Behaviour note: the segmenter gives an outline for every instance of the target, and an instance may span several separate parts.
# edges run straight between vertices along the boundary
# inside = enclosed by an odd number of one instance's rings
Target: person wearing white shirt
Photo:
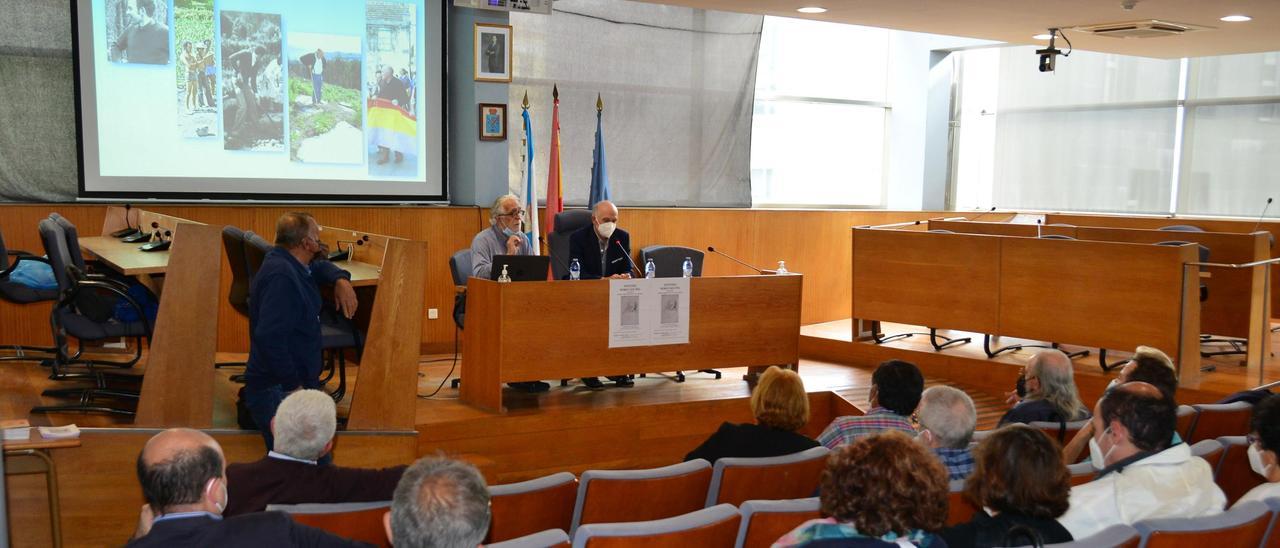
[[[1093,418],[1095,435],[1089,441],[1091,461],[1099,473],[1094,481],[1074,487],[1070,493],[1070,508],[1058,521],[1077,539],[1083,539],[1112,525],[1133,523],[1150,518],[1184,518],[1214,515],[1223,512],[1226,502],[1224,493],[1214,482],[1212,468],[1204,459],[1193,457],[1186,443],[1171,445],[1172,434],[1176,427],[1176,403],[1152,385],[1142,382],[1129,382],[1111,390],[1097,404]]]
[[[1280,395],[1272,395],[1257,403],[1254,408],[1251,423],[1251,432],[1247,439],[1249,444],[1248,457],[1251,469],[1264,479],[1264,483],[1253,488],[1235,503],[1237,505],[1248,502],[1280,497],[1280,460],[1277,453],[1280,449]]]

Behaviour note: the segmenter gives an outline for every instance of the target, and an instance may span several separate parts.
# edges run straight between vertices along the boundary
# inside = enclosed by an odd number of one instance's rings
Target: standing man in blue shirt
[[[319,375],[322,367],[322,350],[320,314],[323,303],[318,284],[332,284],[336,309],[348,319],[354,316],[358,303],[349,274],[324,258],[324,247],[319,240],[319,226],[309,213],[285,213],[277,222],[275,246],[266,256],[251,284],[249,302],[250,334],[250,353],[246,368],[244,396],[245,403],[265,440],[267,449],[272,451],[273,443],[270,424],[281,401],[294,389],[320,389]]]

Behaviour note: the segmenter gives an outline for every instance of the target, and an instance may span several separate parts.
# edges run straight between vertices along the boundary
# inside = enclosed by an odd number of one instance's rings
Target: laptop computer
[[[544,281],[548,279],[549,256],[531,255],[495,255],[492,260],[489,280],[497,280],[506,265],[508,275],[512,281]]]

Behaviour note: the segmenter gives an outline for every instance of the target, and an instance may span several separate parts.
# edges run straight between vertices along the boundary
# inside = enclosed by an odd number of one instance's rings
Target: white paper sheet
[[[675,344],[687,344],[689,337],[689,278],[656,278],[646,279],[610,280],[609,329],[609,348]]]

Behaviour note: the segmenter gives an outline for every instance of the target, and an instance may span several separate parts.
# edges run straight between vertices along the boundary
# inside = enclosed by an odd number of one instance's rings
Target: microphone
[[[638,268],[636,264],[631,258],[629,253],[621,244],[620,240],[615,239],[613,242],[623,253],[634,272],[636,272],[640,277],[644,277],[644,273]],[[602,277],[606,277],[604,272],[601,272]]]
[[[737,263],[753,270],[762,275],[767,273],[765,271],[745,262],[722,252],[718,251],[712,246],[708,246],[707,249],[709,252],[717,254],[727,258]]]
[[[554,250],[544,238],[539,238],[541,242],[545,245],[549,255],[565,272],[569,271],[568,263],[556,254]]]
[[[1250,232],[1256,232],[1260,226],[1261,223],[1265,217],[1266,213],[1273,201],[1273,198],[1267,197],[1266,204],[1263,210],[1253,228]]]
[[[993,205],[990,209],[974,217],[973,219],[969,219],[969,222],[976,221],[982,217],[996,211],[997,207]]]
[[[124,206],[125,211],[124,215],[124,219],[126,222],[126,228],[115,231],[110,234],[112,237],[119,238],[133,235],[139,230],[132,227],[129,213],[131,209],[131,204],[126,203]]]

